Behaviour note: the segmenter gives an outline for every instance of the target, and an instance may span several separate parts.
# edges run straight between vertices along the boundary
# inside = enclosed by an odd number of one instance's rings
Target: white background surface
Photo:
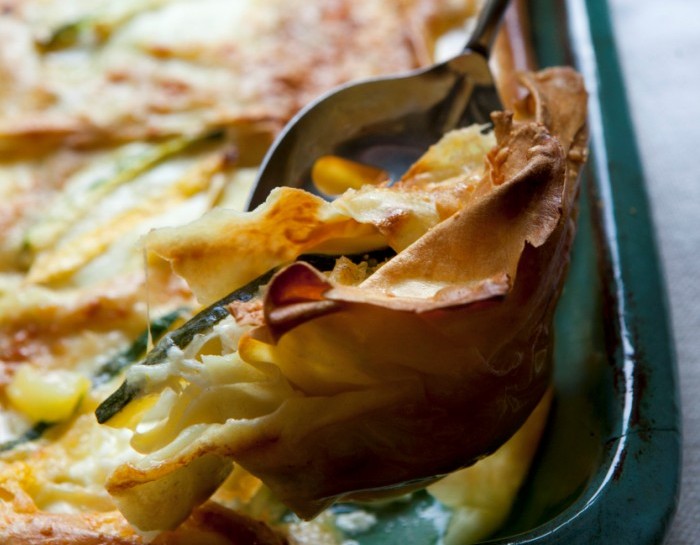
[[[657,242],[665,276],[678,364],[683,416],[684,456],[680,504],[665,545],[700,545],[700,209],[700,0],[609,0],[628,98],[642,159],[657,237]]]

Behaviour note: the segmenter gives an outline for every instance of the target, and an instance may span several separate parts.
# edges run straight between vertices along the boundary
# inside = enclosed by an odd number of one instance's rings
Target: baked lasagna
[[[468,30],[480,5],[467,0],[323,1],[269,0],[1,1],[0,23],[0,232],[0,541],[11,543],[256,543],[339,544],[354,541],[373,523],[374,507],[420,495],[441,506],[440,535],[445,543],[470,543],[494,532],[505,518],[536,450],[551,397],[551,320],[573,237],[578,173],[585,156],[585,92],[579,77],[568,68],[529,73],[514,84],[511,55],[501,53],[497,67],[508,112],[494,112],[493,127],[467,127],[446,135],[393,185],[373,178],[329,201],[296,189],[278,188],[256,211],[242,211],[262,156],[284,123],[313,97],[347,80],[422,67],[442,54],[450,32]],[[362,167],[347,165],[328,176],[343,189],[342,168],[363,172]]]

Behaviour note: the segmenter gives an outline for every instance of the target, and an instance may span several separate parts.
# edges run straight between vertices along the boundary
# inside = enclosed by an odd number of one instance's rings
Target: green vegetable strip
[[[93,386],[97,386],[109,381],[127,367],[140,359],[145,353],[147,349],[149,338],[157,340],[162,336],[183,313],[184,309],[178,309],[153,321],[150,325],[149,329],[143,331],[131,345],[131,346],[111,359],[101,367],[92,379]]]
[[[154,149],[134,159],[128,160],[126,165],[116,175],[109,179],[96,182],[90,189],[99,189],[103,191],[109,191],[125,183],[133,180],[137,177],[163,161],[164,160],[180,153],[199,143],[203,143],[209,140],[216,140],[224,137],[224,131],[217,130],[203,135],[178,137],[167,141],[158,146]]]
[[[111,359],[101,367],[93,377],[92,382],[93,387],[103,384],[110,380],[125,368],[134,363],[145,354],[147,348],[149,336],[158,340],[183,313],[185,309],[177,309],[153,321],[147,330],[141,333],[129,347]],[[45,431],[57,423],[40,421],[19,436],[0,443],[0,453],[9,451],[22,444],[39,439]]]
[[[44,52],[54,51],[66,48],[76,44],[80,36],[90,28],[92,20],[84,19],[82,20],[66,23],[56,28],[48,38],[38,42],[39,49]]]
[[[204,309],[179,328],[164,336],[149,353],[142,365],[154,365],[164,362],[167,357],[168,350],[173,347],[185,348],[193,339],[196,335],[208,331],[216,324],[230,314],[225,306],[235,301],[247,302],[257,296],[260,287],[268,282],[277,269],[272,269],[247,284]],[[99,423],[104,423],[115,415],[140,393],[140,388],[125,380],[116,391],[97,407],[95,414]]]
[[[165,4],[165,0],[143,0],[134,7],[117,16],[98,13],[84,18],[62,24],[56,28],[49,36],[44,39],[38,40],[37,45],[41,51],[45,53],[75,46],[82,37],[90,37],[96,44],[101,44],[107,41],[113,33],[136,16],[159,7]]]
[[[53,423],[40,421],[31,428],[19,436],[15,438],[6,441],[0,444],[0,453],[9,451],[22,444],[28,442],[33,441],[41,437],[46,430],[53,426]]]
[[[86,191],[81,191],[79,200],[74,194],[65,194],[62,199],[56,202],[40,220],[29,228],[24,237],[23,245],[26,250],[38,250],[60,238],[72,225],[79,221],[96,203],[119,187],[135,180],[140,176],[161,163],[197,145],[223,138],[224,132],[219,129],[203,135],[173,138],[137,156],[117,159],[116,173],[104,179],[99,179],[92,183]],[[50,239],[45,239],[47,230],[50,234]]]
[[[143,363],[145,365],[155,365],[164,362],[167,358],[168,350],[172,347],[184,348],[191,342],[196,335],[209,331],[214,325],[230,314],[226,307],[234,301],[249,301],[258,295],[260,287],[267,284],[277,269],[276,268],[267,272],[201,311],[181,327],[166,335],[153,349],[147,356]],[[96,415],[99,423],[104,423],[121,411],[128,403],[140,394],[140,387],[125,380],[121,386],[96,409]],[[328,270],[332,269],[338,257],[334,255],[315,254],[301,255],[298,260],[307,262],[320,270]],[[382,261],[392,256],[394,252],[388,248],[375,251],[346,257],[356,262],[363,261]]]

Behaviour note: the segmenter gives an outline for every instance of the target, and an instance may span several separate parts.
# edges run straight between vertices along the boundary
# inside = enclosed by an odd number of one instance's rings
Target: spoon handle
[[[487,0],[480,11],[476,26],[468,42],[465,47],[464,51],[474,51],[488,58],[497,32],[504,13],[509,4],[509,0]]]

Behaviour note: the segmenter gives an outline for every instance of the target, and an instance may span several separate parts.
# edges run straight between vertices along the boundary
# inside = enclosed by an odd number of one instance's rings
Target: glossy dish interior
[[[540,65],[572,64],[585,76],[590,95],[591,160],[584,172],[578,228],[569,276],[559,305],[556,324],[555,398],[550,420],[533,469],[507,525],[488,543],[570,544],[615,543],[652,545],[662,543],[676,505],[679,484],[680,444],[677,380],[661,278],[641,167],[614,45],[614,34],[606,0],[572,0],[562,3],[546,0],[528,2],[531,42]]]

